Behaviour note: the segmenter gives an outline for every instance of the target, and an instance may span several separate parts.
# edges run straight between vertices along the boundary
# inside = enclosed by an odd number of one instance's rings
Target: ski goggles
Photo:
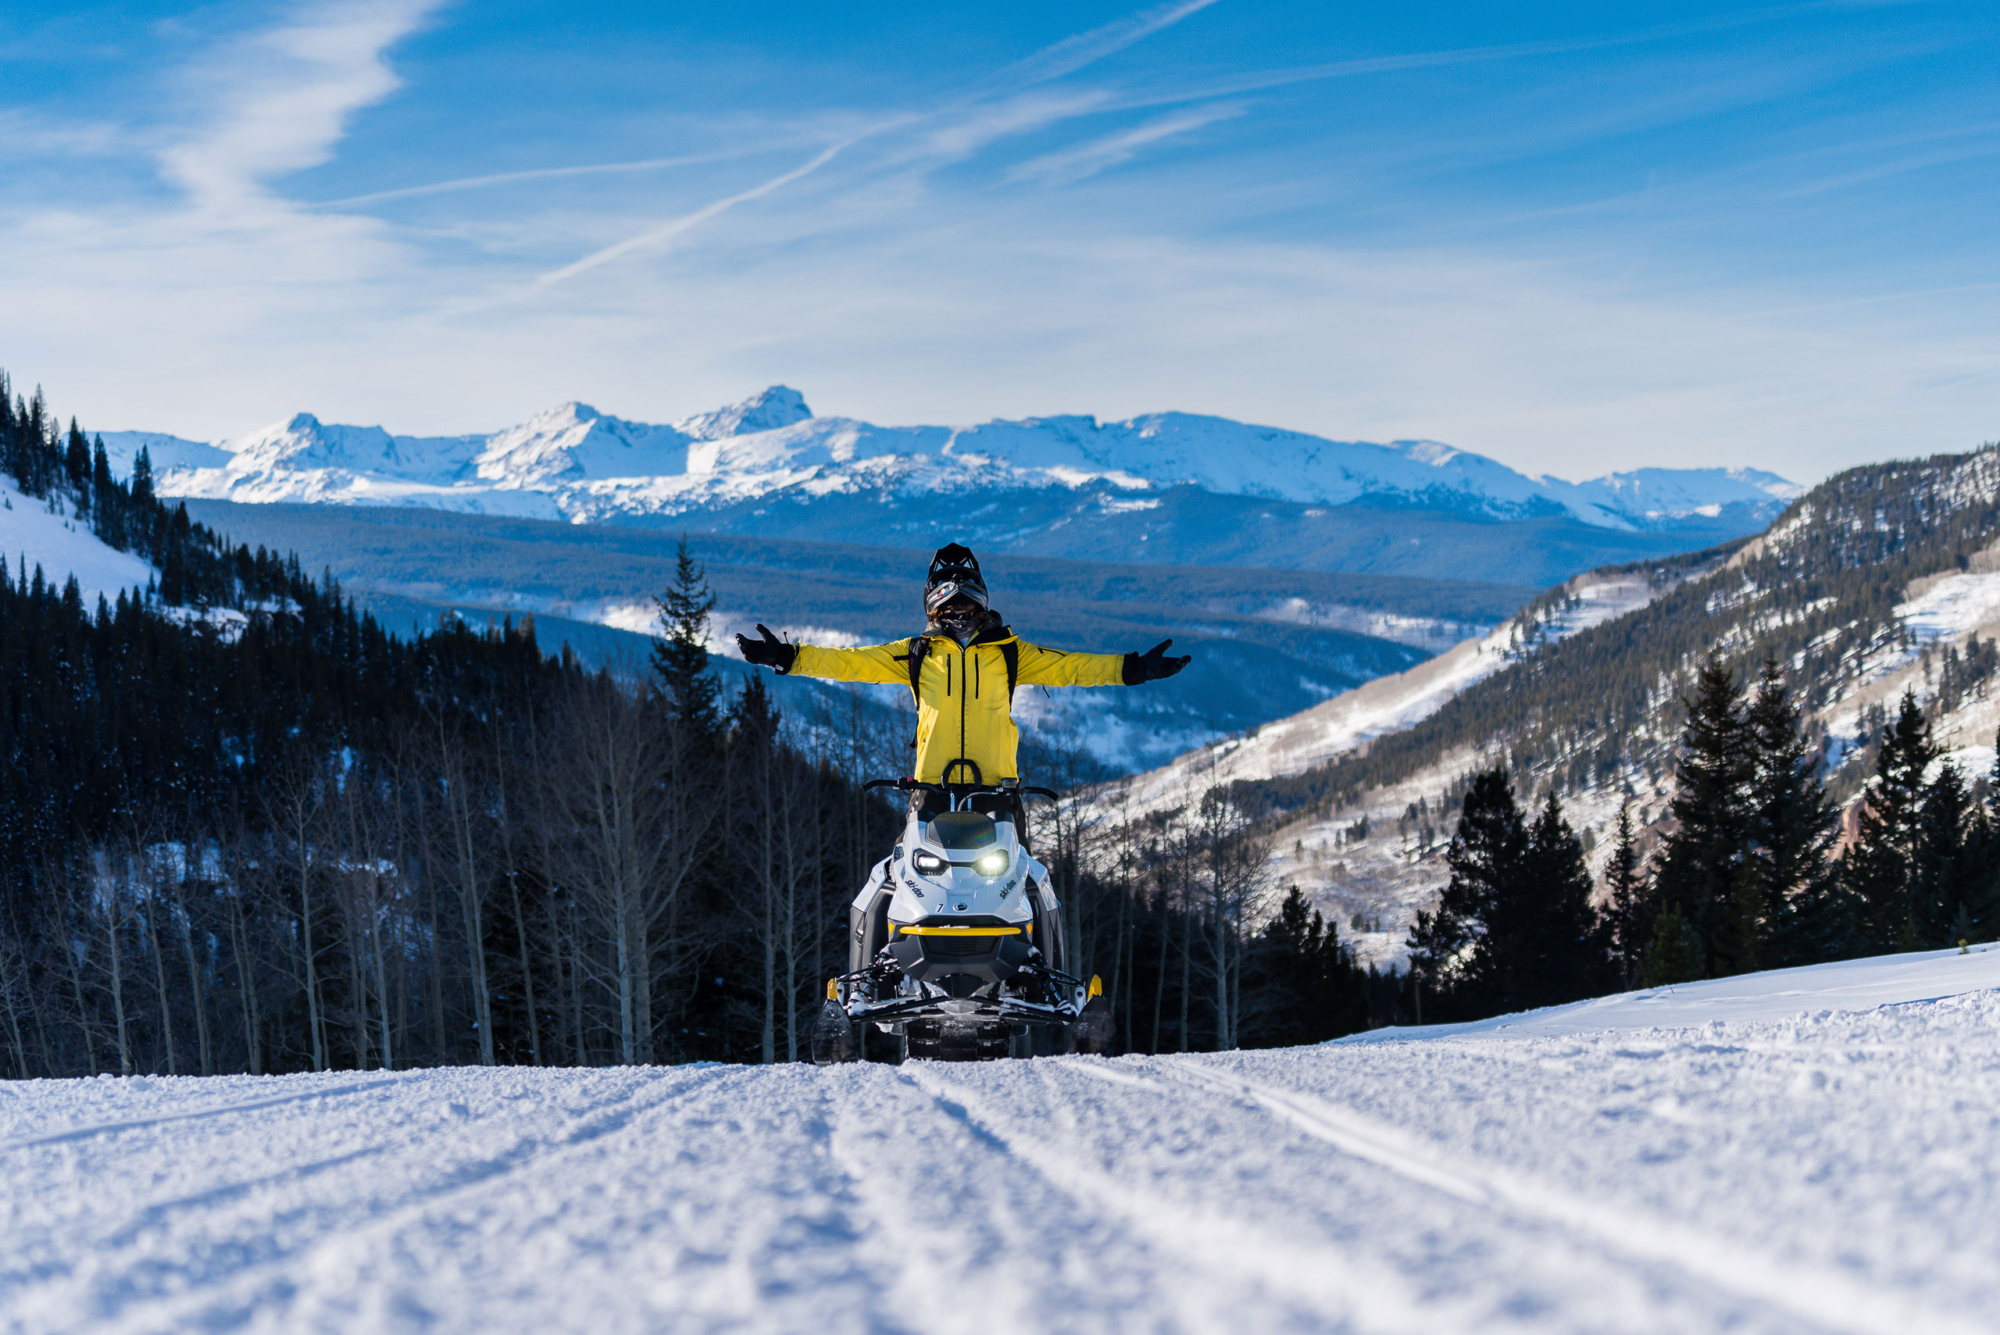
[[[986,609],[988,605],[986,591],[983,586],[967,582],[947,580],[932,587],[925,595],[925,609],[927,614],[933,616],[947,604],[956,598],[963,597],[970,599],[981,609]]]

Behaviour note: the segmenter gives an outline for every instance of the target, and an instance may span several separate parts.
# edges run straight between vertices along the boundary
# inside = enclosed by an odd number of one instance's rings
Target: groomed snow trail
[[[841,1068],[462,1069],[290,1077],[0,1082],[0,1331],[891,1332],[1196,1331],[1849,1332],[1939,1335],[2000,1329],[2000,949],[1849,963],[1632,995],[1470,1027],[1379,1033],[1365,1041],[1260,1053]]]

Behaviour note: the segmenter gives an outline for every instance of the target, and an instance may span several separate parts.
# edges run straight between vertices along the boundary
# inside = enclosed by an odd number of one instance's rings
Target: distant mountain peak
[[[577,400],[570,400],[549,409],[531,418],[518,429],[546,428],[595,421],[605,415],[592,406]]]
[[[1496,460],[1433,440],[1345,441],[1203,415],[1167,411],[1117,422],[1070,414],[990,421],[974,426],[881,426],[846,418],[817,417],[798,390],[776,383],[734,404],[664,425],[625,420],[573,399],[496,433],[442,437],[392,436],[382,428],[325,424],[308,412],[213,448],[186,443],[154,452],[159,494],[378,504],[412,504],[564,516],[576,522],[660,522],[674,516],[751,507],[744,521],[767,517],[767,498],[813,507],[835,496],[877,495],[891,507],[915,507],[898,524],[946,497],[979,493],[1002,507],[1036,509],[1050,489],[1101,489],[1147,510],[1159,505],[1158,489],[1185,486],[1210,494],[1320,506],[1389,506],[1504,520],[1563,514],[1592,527],[1636,532],[1693,523],[1705,540],[1752,531],[1776,515],[1799,491],[1784,479],[1748,468],[1640,469],[1582,483],[1525,475]],[[139,433],[125,433],[120,457],[137,452]]]
[[[733,405],[694,416],[675,424],[675,429],[691,440],[712,441],[778,429],[811,419],[814,415],[800,392],[784,385],[773,385]]]

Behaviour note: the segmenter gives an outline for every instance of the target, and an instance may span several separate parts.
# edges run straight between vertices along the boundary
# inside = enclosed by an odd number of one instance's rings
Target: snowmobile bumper
[[[1075,1003],[1042,1004],[1015,998],[900,997],[878,1002],[855,1000],[846,1005],[846,1012],[854,1021],[890,1024],[929,1020],[965,1024],[1071,1023],[1077,1019],[1083,1008]]]

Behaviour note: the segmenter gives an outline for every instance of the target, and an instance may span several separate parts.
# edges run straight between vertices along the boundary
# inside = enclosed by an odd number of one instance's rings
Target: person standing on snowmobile
[[[935,552],[924,592],[927,627],[922,634],[887,644],[853,648],[828,648],[784,641],[759,623],[760,639],[737,636],[743,658],[781,673],[842,681],[909,685],[919,709],[912,777],[922,782],[994,784],[1018,778],[1017,755],[1019,733],[1010,709],[1016,685],[1070,686],[1133,685],[1174,676],[1191,661],[1190,656],[1166,656],[1170,639],[1143,653],[1105,654],[1064,652],[1035,645],[1015,636],[988,604],[988,593],[975,556],[967,547],[954,542]]]

